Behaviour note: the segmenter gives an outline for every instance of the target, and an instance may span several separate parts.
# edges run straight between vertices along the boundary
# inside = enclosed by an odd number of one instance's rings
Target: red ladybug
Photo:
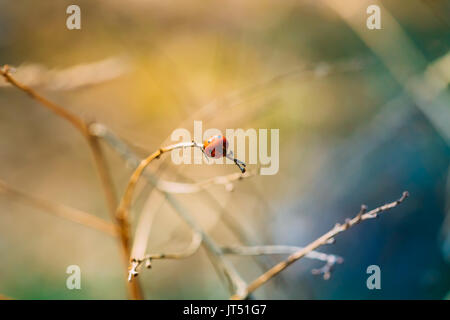
[[[203,147],[206,154],[210,157],[215,158],[219,158],[223,157],[227,155],[228,143],[228,142],[224,136],[220,135],[216,135],[211,137],[207,140],[204,142]]]

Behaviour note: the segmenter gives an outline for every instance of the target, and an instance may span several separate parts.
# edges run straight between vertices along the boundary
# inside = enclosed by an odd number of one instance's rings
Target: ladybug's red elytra
[[[228,143],[228,142],[224,136],[220,135],[216,135],[209,138],[208,140],[204,141],[203,147],[206,154],[210,157],[215,158],[219,158],[223,157],[227,155]]]
[[[209,157],[219,159],[217,158],[225,157],[233,161],[238,166],[242,173],[246,173],[246,164],[243,162],[233,157],[233,153],[231,151],[228,155],[228,141],[224,136],[220,135],[216,135],[211,137],[203,143],[203,150],[205,154]]]

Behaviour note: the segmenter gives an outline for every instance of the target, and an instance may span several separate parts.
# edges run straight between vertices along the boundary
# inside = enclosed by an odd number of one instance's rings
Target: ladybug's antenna
[[[206,160],[209,162],[210,160],[207,154],[206,153],[203,145],[199,144],[193,140],[192,139],[192,143],[194,146],[199,148],[204,156],[205,156]]]
[[[233,153],[231,150],[230,153],[226,155],[226,159],[227,158],[231,160],[238,166],[242,173],[245,173],[246,171],[246,164],[238,159],[234,158]]]
[[[202,146],[201,150],[204,157],[206,158],[207,162],[211,161],[210,160],[209,156],[207,155],[203,147]]]

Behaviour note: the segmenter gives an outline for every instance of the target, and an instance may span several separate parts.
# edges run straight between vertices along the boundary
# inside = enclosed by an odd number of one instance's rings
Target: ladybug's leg
[[[243,162],[235,158],[233,159],[236,165],[238,166],[242,173],[245,173],[246,171],[245,166],[246,168],[246,164]]]
[[[238,166],[242,173],[245,173],[246,171],[245,166],[246,168],[246,164],[243,162],[235,158],[234,159],[233,153],[231,150],[230,153],[226,155],[227,158],[231,160]]]

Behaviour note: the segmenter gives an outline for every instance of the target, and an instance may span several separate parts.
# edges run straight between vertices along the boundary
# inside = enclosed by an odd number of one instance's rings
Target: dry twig
[[[165,147],[161,148],[150,155],[141,161],[135,170],[129,180],[123,196],[120,202],[117,210],[116,215],[120,220],[125,220],[127,219],[133,196],[134,191],[137,183],[146,167],[155,159],[159,158],[162,154],[168,152],[172,151],[176,149],[194,147],[200,148],[202,150],[203,146],[199,144],[194,141],[190,142],[184,142],[175,144]]]
[[[115,225],[89,213],[70,207],[51,201],[34,196],[9,186],[0,179],[0,194],[3,193],[10,197],[10,199],[14,199],[24,203],[43,210],[47,212],[80,224],[103,232],[112,236],[118,236],[117,230]]]
[[[202,241],[202,234],[197,232],[196,231],[193,235],[191,242],[188,247],[183,250],[179,252],[161,253],[157,253],[147,254],[141,259],[132,259],[131,268],[130,268],[128,280],[131,281],[133,277],[138,275],[138,269],[144,261],[146,268],[151,268],[152,264],[152,260],[163,259],[182,259],[187,258],[191,256],[196,253],[200,246]]]
[[[362,221],[375,218],[382,212],[394,208],[404,201],[408,196],[408,192],[404,191],[402,197],[395,201],[384,205],[368,212],[366,212],[366,207],[362,206],[361,211],[352,219],[347,219],[344,224],[337,224],[329,231],[320,237],[301,249],[291,255],[285,260],[277,264],[248,285],[246,289],[246,295],[235,295],[230,298],[235,299],[245,299],[249,293],[251,293],[264,284],[269,280],[281,272],[294,262],[304,257],[309,253],[321,246],[330,242],[333,241],[335,236]]]
[[[304,248],[296,246],[278,245],[266,245],[264,246],[229,246],[220,248],[224,254],[230,254],[246,256],[271,255],[282,255],[291,254],[299,251]],[[341,264],[345,260],[341,257],[333,254],[328,254],[321,252],[315,251],[311,251],[304,256],[307,258],[322,261],[327,263],[322,267],[317,269],[313,269],[312,272],[314,275],[323,274],[323,278],[326,280],[330,279],[332,268],[337,264]]]
[[[205,190],[205,188],[211,185],[221,185],[225,186],[226,191],[232,191],[234,187],[233,182],[254,176],[256,174],[246,171],[244,174],[239,172],[223,176],[218,176],[208,179],[194,183],[182,183],[163,180],[159,179],[156,186],[159,190],[164,191],[170,193],[183,194],[187,194],[199,192]]]

